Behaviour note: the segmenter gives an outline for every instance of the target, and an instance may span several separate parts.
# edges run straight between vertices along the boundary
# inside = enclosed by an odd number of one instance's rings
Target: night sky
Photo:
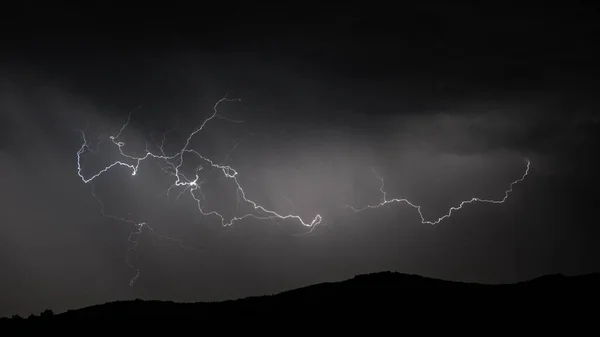
[[[277,7],[233,4],[164,8],[124,8],[104,2],[80,8],[22,7],[3,12],[0,73],[0,316],[36,314],[47,308],[58,312],[111,301],[137,298],[182,301],[213,301],[274,293],[316,283],[342,280],[359,274],[389,270],[445,279],[490,283],[516,282],[555,272],[571,275],[600,271],[600,230],[596,218],[599,180],[595,168],[600,134],[597,8],[570,3],[554,7],[524,7],[501,2],[480,7],[460,7],[419,0],[418,4],[395,4],[365,9],[364,3],[310,8],[297,4]],[[219,163],[234,167],[248,198],[280,214],[294,214],[309,222],[319,213],[324,221],[312,231],[295,220],[244,219],[224,228],[218,217],[201,215],[192,196],[181,187],[164,194],[175,178],[161,171],[160,161],[145,160],[134,177],[126,167],[114,167],[88,185],[77,175],[77,151],[82,147],[82,129],[93,151],[82,155],[83,173],[87,178],[121,157],[110,139],[131,118],[120,136],[125,153],[142,157],[166,136],[163,150],[174,154],[184,146],[187,136],[213,113],[213,105],[224,96],[242,101],[220,103],[217,117],[192,139],[190,147]],[[219,171],[206,166],[201,175],[204,211],[217,211],[228,218],[248,211],[248,203],[239,203],[234,184]],[[504,204],[469,204],[436,226],[422,224],[417,211],[402,202],[356,213],[343,205],[360,207],[381,202],[379,175],[384,178],[388,198],[406,198],[419,205],[426,220],[435,220],[462,201],[472,198],[502,199],[509,185],[525,173],[527,158],[531,163],[528,176],[514,187]],[[136,226],[104,217],[95,195],[104,203],[104,212],[152,226],[135,237]],[[192,155],[180,169],[191,178],[200,162]],[[140,273],[133,286],[129,285],[138,268]]]

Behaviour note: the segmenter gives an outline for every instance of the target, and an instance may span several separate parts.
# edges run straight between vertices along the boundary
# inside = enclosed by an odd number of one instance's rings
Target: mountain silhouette
[[[32,315],[26,319],[18,316],[0,319],[0,323],[30,324],[35,323],[60,322],[67,323],[80,320],[93,320],[97,321],[154,319],[161,323],[177,321],[203,321],[210,325],[211,320],[221,321],[225,318],[231,322],[246,318],[267,319],[271,321],[275,318],[321,320],[325,317],[336,318],[352,318],[359,317],[363,319],[392,316],[408,319],[429,317],[434,321],[443,318],[475,319],[488,322],[524,320],[530,323],[541,318],[560,317],[564,321],[565,317],[584,317],[595,312],[599,297],[600,273],[575,276],[549,275],[523,282],[497,285],[457,282],[391,272],[382,272],[371,274],[359,275],[344,281],[323,283],[270,295],[218,302],[184,303],[138,300],[113,302],[55,314],[47,310],[38,315]]]

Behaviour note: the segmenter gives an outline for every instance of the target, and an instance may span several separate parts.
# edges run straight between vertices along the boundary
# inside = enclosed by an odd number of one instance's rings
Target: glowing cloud
[[[97,153],[87,140],[85,130],[81,131],[83,143],[77,152],[77,174],[85,184],[92,184],[92,193],[101,205],[101,213],[105,216],[131,224],[135,229],[130,235],[129,240],[133,245],[128,252],[134,252],[138,244],[137,237],[146,229],[157,235],[153,228],[145,222],[138,222],[122,217],[110,215],[105,212],[104,204],[96,195],[93,184],[95,180],[110,170],[119,167],[128,169],[133,177],[137,174],[141,163],[148,159],[153,159],[165,164],[161,170],[172,178],[173,182],[166,191],[167,195],[175,188],[180,188],[181,192],[177,196],[178,200],[184,193],[188,193],[195,202],[200,213],[206,216],[213,216],[219,219],[222,226],[230,226],[235,222],[248,218],[267,219],[293,220],[305,227],[309,227],[311,232],[322,222],[321,214],[317,214],[310,220],[305,220],[301,216],[292,214],[281,214],[265,207],[250,199],[238,179],[239,173],[229,165],[220,164],[189,147],[193,137],[203,131],[207,124],[216,117],[232,122],[239,122],[218,114],[218,106],[225,102],[240,101],[236,99],[231,99],[224,97],[214,104],[212,114],[189,134],[182,148],[175,153],[170,155],[166,154],[164,148],[164,139],[157,147],[159,151],[153,152],[149,150],[147,144],[144,155],[132,155],[124,152],[125,141],[120,140],[121,135],[130,123],[131,114],[116,134],[108,137],[111,143],[116,147],[121,158],[103,167],[91,175],[87,176],[82,172],[82,155],[87,152]],[[239,214],[239,207],[235,215],[228,217],[214,210],[206,210],[203,204],[205,197],[201,188],[205,181],[200,179],[199,171],[208,169],[217,170],[226,178],[232,181],[236,188],[236,195],[238,203],[243,202],[250,206],[252,211],[248,213]],[[475,197],[461,202],[458,206],[451,207],[445,215],[435,220],[426,220],[421,210],[421,206],[416,205],[407,199],[387,199],[387,194],[384,189],[384,179],[375,172],[376,176],[381,180],[380,191],[383,197],[380,203],[359,208],[348,205],[344,206],[356,212],[360,212],[369,209],[375,209],[391,203],[405,203],[418,211],[423,224],[435,225],[450,217],[455,212],[462,209],[465,205],[475,203],[488,203],[499,204],[505,202],[514,185],[524,180],[529,173],[530,161],[527,160],[526,170],[520,178],[512,182],[505,192],[504,198],[497,200],[488,200]],[[204,163],[195,167],[193,177],[187,176],[183,173],[184,157],[191,156]],[[135,270],[135,275],[129,283],[133,285],[140,275],[139,269],[129,261],[129,254],[126,263]],[[178,242],[181,247],[188,248],[179,240],[161,236],[162,238]]]

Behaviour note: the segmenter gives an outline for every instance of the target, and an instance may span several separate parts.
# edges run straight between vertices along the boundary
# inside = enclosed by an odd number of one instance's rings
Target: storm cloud
[[[268,62],[246,54],[227,59],[218,55],[182,53],[176,57],[149,61],[137,80],[109,82],[100,69],[85,86],[26,66],[28,76],[12,71],[1,82],[0,108],[2,121],[1,161],[3,222],[0,226],[0,263],[4,275],[1,296],[9,305],[3,306],[0,315],[53,309],[57,311],[112,300],[137,297],[179,300],[218,300],[280,291],[317,282],[349,277],[355,274],[388,269],[450,279],[489,282],[515,281],[555,271],[577,273],[598,267],[591,257],[596,250],[589,239],[582,241],[586,214],[577,202],[564,202],[563,197],[572,198],[584,190],[584,176],[578,183],[568,175],[576,168],[589,165],[598,124],[593,105],[561,96],[504,94],[491,98],[479,95],[452,100],[421,92],[417,96],[409,78],[404,85],[379,88],[365,80],[348,85],[330,75],[284,63]],[[247,219],[224,229],[216,217],[202,216],[188,193],[176,198],[181,189],[172,191],[170,199],[163,192],[174,182],[153,159],[143,163],[135,177],[128,168],[116,167],[94,182],[94,190],[108,213],[151,224],[158,235],[142,234],[135,257],[127,254],[132,226],[103,217],[90,185],[83,183],[77,173],[76,154],[82,143],[81,129],[98,153],[85,153],[83,172],[88,176],[120,157],[107,136],[118,132],[131,113],[131,122],[121,135],[128,153],[143,154],[147,143],[155,150],[166,131],[165,150],[171,154],[182,147],[188,134],[210,114],[214,103],[228,92],[242,101],[223,104],[219,113],[237,122],[214,118],[191,142],[195,150],[236,169],[248,198],[281,214],[298,214],[306,221],[321,213],[324,222],[311,233],[296,221]],[[439,218],[450,207],[472,197],[501,199],[510,183],[523,174],[526,158],[531,159],[531,175],[513,191],[505,205],[471,205],[436,227],[421,224],[417,212],[402,203],[356,214],[343,207],[379,203],[381,196],[376,172],[384,178],[388,197],[405,197],[422,207],[426,218]],[[233,184],[219,172],[202,172],[207,207],[232,216],[241,209]],[[134,288],[127,285],[134,272],[124,261],[129,256],[143,272]],[[181,169],[192,175],[199,162],[191,159]],[[179,241],[161,240],[166,235]]]

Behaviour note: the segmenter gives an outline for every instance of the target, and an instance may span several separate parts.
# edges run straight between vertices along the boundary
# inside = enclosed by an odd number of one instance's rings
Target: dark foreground
[[[539,323],[547,327],[551,324],[577,321],[577,326],[597,320],[599,297],[600,274],[567,277],[562,275],[551,275],[525,282],[505,285],[489,285],[462,283],[424,278],[419,276],[385,272],[360,276],[341,282],[319,284],[274,295],[213,303],[180,303],[140,300],[108,303],[53,315],[50,311],[27,318],[0,319],[1,324],[24,326],[51,323],[68,323],[79,320],[125,320],[129,322],[153,322],[160,325],[180,321],[188,321],[200,324],[219,324],[229,322],[226,328],[235,330],[237,322],[246,319],[261,321],[268,325],[277,324],[278,320],[294,321],[298,324],[349,324],[371,320],[384,320],[392,324],[410,324],[418,322],[429,322],[434,326],[450,320],[470,325],[475,323],[494,322],[502,325]]]

